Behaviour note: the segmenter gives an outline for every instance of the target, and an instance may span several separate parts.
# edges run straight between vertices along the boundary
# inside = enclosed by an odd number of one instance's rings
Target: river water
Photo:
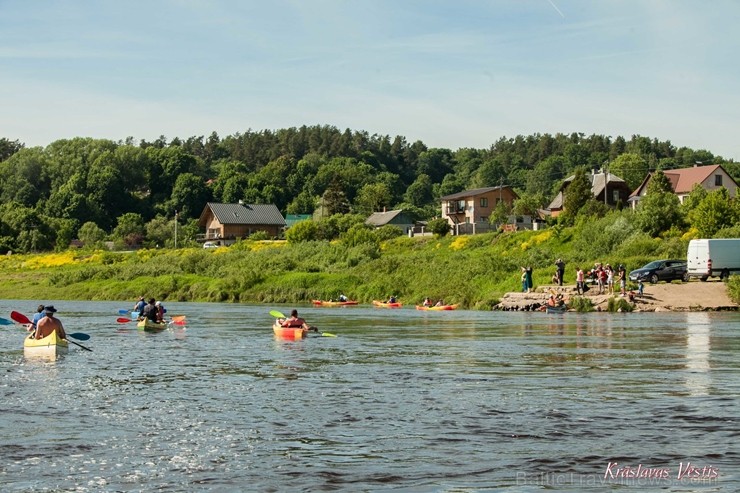
[[[21,347],[25,332],[17,326],[0,326],[0,483],[2,492],[249,491],[475,492],[480,491],[740,491],[740,313],[555,314],[500,312],[424,312],[363,307],[300,309],[309,322],[338,337],[314,336],[302,341],[279,341],[272,336],[270,308],[286,312],[292,307],[219,304],[168,303],[169,314],[187,314],[187,325],[158,333],[142,333],[130,324],[116,323],[117,311],[134,303],[55,301],[68,332],[87,332],[89,352],[76,347],[53,362],[25,358]],[[12,309],[30,316],[38,301],[0,300],[0,317],[9,318]]]

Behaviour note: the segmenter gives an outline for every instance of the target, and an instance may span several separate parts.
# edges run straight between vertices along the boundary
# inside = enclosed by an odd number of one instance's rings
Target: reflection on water
[[[709,313],[705,312],[688,312],[686,316],[687,335],[686,346],[686,385],[691,395],[696,396],[703,395],[707,395],[711,380],[710,365],[709,361],[710,353],[710,341],[711,323]]]
[[[49,363],[24,359],[21,331],[0,330],[0,481],[4,492],[51,491],[573,491],[602,480],[608,463],[675,469],[681,462],[717,468],[720,478],[700,483],[673,478],[654,487],[663,491],[692,491],[701,487],[730,492],[739,491],[737,438],[740,386],[738,314],[687,313],[639,314],[556,314],[501,312],[428,312],[409,310],[299,308],[308,321],[337,338],[311,336],[298,342],[274,339],[269,306],[168,303],[168,309],[188,315],[188,326],[150,334],[116,323],[116,303],[54,302],[68,330],[89,333],[91,353],[73,347],[65,357]],[[606,482],[601,490],[650,491],[643,484]],[[21,303],[0,301],[0,315]]]

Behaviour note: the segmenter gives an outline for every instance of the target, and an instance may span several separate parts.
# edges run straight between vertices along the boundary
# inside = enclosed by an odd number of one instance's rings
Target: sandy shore
[[[675,281],[671,283],[646,284],[644,288],[644,296],[635,299],[635,311],[693,311],[716,310],[738,310],[738,305],[732,302],[727,294],[725,283],[718,280],[711,280],[704,282],[693,280],[687,283]],[[543,286],[536,288],[535,293],[506,293],[496,308],[505,310],[518,309],[525,309],[534,305],[541,305],[545,303],[551,292],[562,292],[565,298],[576,295],[574,284],[560,287],[556,286]],[[590,298],[596,309],[605,309],[609,298],[613,295],[599,294],[597,287],[591,287],[586,296]]]

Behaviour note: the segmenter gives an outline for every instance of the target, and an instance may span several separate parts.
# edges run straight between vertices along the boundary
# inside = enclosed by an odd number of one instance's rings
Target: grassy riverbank
[[[675,238],[666,240],[637,236],[621,243],[612,251],[597,256],[600,240],[594,235],[586,237],[575,227],[559,230],[531,231],[505,234],[499,233],[443,238],[399,238],[378,244],[368,243],[350,247],[340,242],[311,242],[292,244],[281,242],[244,242],[229,248],[214,249],[142,250],[133,252],[69,251],[63,253],[7,256],[0,258],[0,273],[4,280],[0,288],[0,297],[7,299],[56,299],[133,300],[141,294],[164,300],[259,303],[304,303],[314,299],[336,298],[341,292],[364,303],[394,294],[407,304],[419,303],[425,296],[459,304],[466,308],[490,309],[505,292],[520,290],[520,266],[533,267],[535,285],[549,284],[557,257],[566,260],[566,282],[574,282],[576,267],[590,268],[595,261],[626,265],[629,271],[655,258],[684,257],[686,240]],[[736,277],[730,281],[730,295],[736,303],[740,299],[740,285]]]

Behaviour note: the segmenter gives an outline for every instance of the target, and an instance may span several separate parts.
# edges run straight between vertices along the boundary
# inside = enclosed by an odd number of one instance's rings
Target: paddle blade
[[[268,313],[272,316],[276,318],[286,318],[286,316],[282,313],[276,310],[272,310]]]
[[[129,314],[129,310],[123,309],[119,309],[118,312],[119,315],[127,315]]]
[[[186,320],[182,319],[180,320],[172,320],[171,323],[175,325],[183,326],[186,325]]]
[[[326,332],[322,332],[321,335],[321,336],[326,337],[338,337],[334,334]]]
[[[17,323],[22,324],[30,324],[32,323],[30,319],[21,313],[20,313],[16,311],[12,311],[11,314],[11,319]]]
[[[186,317],[185,315],[174,315],[170,318],[175,322],[182,321],[185,321]]]
[[[89,335],[85,333],[73,333],[71,334],[67,334],[66,333],[67,337],[71,337],[75,339],[84,341],[90,339],[90,335]]]
[[[12,325],[15,323],[12,321],[4,318],[0,318],[0,325]]]
[[[118,319],[117,317],[117,322],[122,323],[127,323],[132,321],[132,320],[127,318],[119,317]]]

